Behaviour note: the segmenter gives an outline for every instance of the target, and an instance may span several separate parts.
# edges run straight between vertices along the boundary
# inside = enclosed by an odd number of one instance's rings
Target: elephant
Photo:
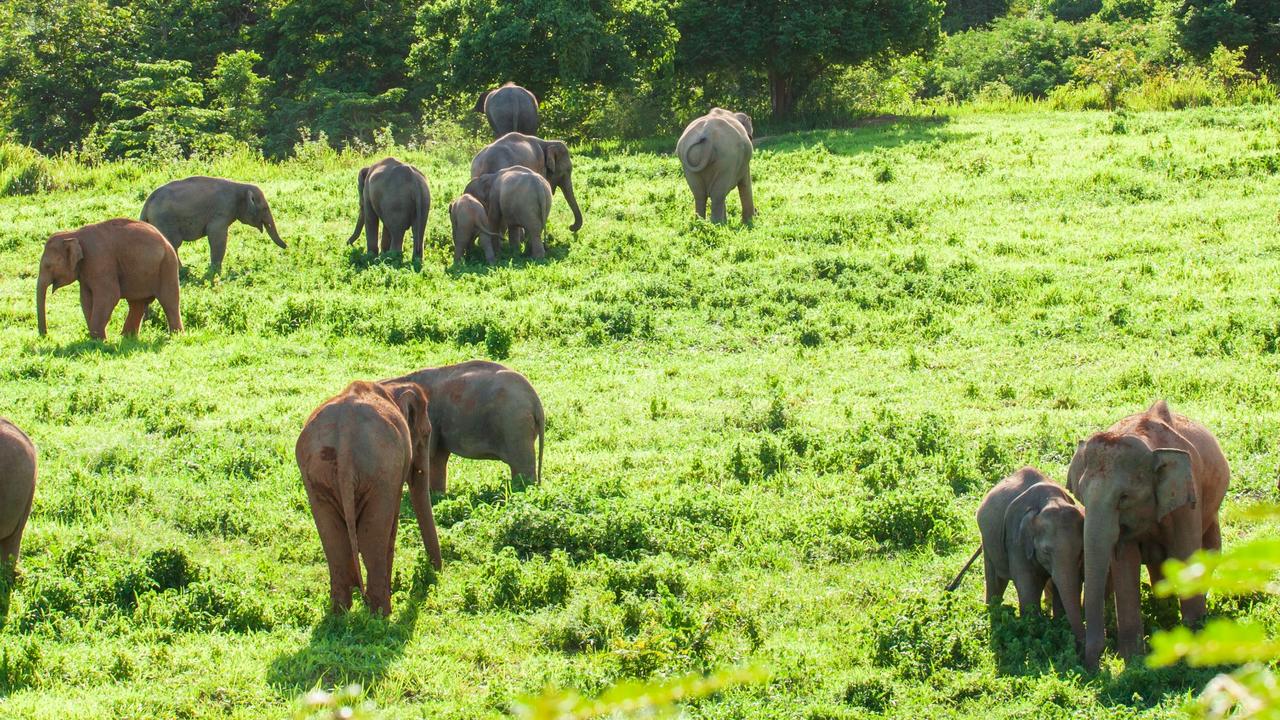
[[[81,306],[91,338],[105,340],[107,326],[114,309],[122,298],[128,301],[129,311],[123,330],[125,336],[136,336],[148,305],[156,298],[165,312],[170,332],[183,331],[179,309],[178,259],[175,251],[159,230],[147,223],[123,218],[117,218],[52,235],[45,245],[38,276],[36,299],[39,334],[46,335],[46,296],[48,288],[57,289],[79,280]]]
[[[561,189],[574,215],[574,222],[570,227],[571,232],[577,232],[583,224],[583,217],[574,193],[572,177],[572,163],[567,145],[563,141],[555,140],[548,141],[529,135],[513,132],[504,135],[481,150],[472,161],[470,177],[475,178],[488,173],[495,173],[514,166],[524,166],[543,176],[550,184],[553,194],[556,188]]]
[[[358,171],[359,214],[357,225],[347,244],[353,244],[364,228],[366,235],[366,248],[369,255],[374,256],[391,251],[402,252],[404,233],[411,229],[413,240],[413,260],[421,264],[425,234],[430,208],[430,193],[427,179],[416,167],[389,157]],[[378,237],[379,221],[382,223],[381,248]]]
[[[0,568],[10,564],[16,564],[20,554],[21,538],[32,507],[37,475],[37,450],[27,435],[9,420],[0,417]]]
[[[474,108],[475,112],[484,113],[496,139],[510,132],[517,132],[529,135],[536,135],[539,127],[538,100],[531,91],[509,82],[500,87],[480,94]]]
[[[1025,467],[1002,480],[988,492],[979,506],[976,517],[983,541],[970,561],[983,554],[985,575],[985,599],[988,604],[999,604],[1010,580],[1015,584],[1021,616],[1040,615],[1042,592],[1052,603],[1055,617],[1066,616],[1079,643],[1084,643],[1084,629],[1081,616],[1081,570],[1083,551],[1084,512],[1063,487],[1051,481],[1035,468]],[[950,588],[958,586],[963,569]]]
[[[1140,564],[1146,564],[1153,585],[1162,578],[1161,563],[1168,558],[1186,560],[1196,549],[1218,550],[1222,546],[1218,513],[1229,483],[1230,469],[1215,437],[1204,426],[1171,412],[1165,400],[1159,400],[1144,412],[1132,415],[1079,443],[1068,469],[1068,487],[1086,508],[1084,529],[1085,617],[1086,634],[1084,656],[1086,668],[1096,671],[1105,642],[1104,613],[1109,577],[1115,598],[1118,654],[1126,658],[1141,652],[1144,639],[1139,597]],[[1207,610],[1204,595],[1180,601],[1183,624],[1198,626]]]
[[[210,247],[210,276],[220,272],[225,254],[229,225],[237,221],[266,232],[273,242],[282,249],[288,246],[279,236],[273,216],[264,194],[258,186],[221,178],[194,176],[169,182],[153,191],[144,202],[140,219],[155,226],[177,251],[184,242],[208,236]]]
[[[546,419],[541,401],[531,384],[522,374],[490,361],[474,360],[453,365],[424,369],[384,382],[417,384],[431,399],[428,410],[432,426],[430,465],[430,489],[436,492],[447,492],[446,467],[451,453],[472,459],[499,460],[509,465],[513,487],[522,482],[521,478],[537,483],[541,481]]]
[[[726,221],[725,197],[736,186],[740,197],[743,223],[749,223],[755,214],[750,171],[750,162],[753,150],[753,128],[751,118],[743,113],[735,113],[717,107],[689,124],[678,141],[676,150],[687,182],[694,196],[696,214],[705,219],[707,198],[711,199],[711,220],[720,224]]]
[[[528,252],[535,259],[545,258],[545,250],[542,239],[543,230],[549,217],[552,192],[550,184],[539,174],[523,166],[516,166],[494,173],[486,173],[473,178],[466,187],[464,193],[480,199],[487,212],[487,225],[500,235],[505,227],[509,233],[510,242],[518,248],[525,233],[527,233]]]
[[[473,195],[464,193],[450,203],[449,210],[454,246],[454,264],[460,264],[465,260],[465,255],[474,245],[478,237],[488,265],[496,264],[499,239],[488,224],[484,205]]]
[[[442,560],[427,483],[431,426],[427,409],[428,398],[417,385],[402,383],[379,383],[356,381],[336,396],[324,402],[308,418],[296,443],[295,455],[329,568],[331,607],[336,614],[350,609],[352,590],[360,589],[371,612],[389,616],[392,563],[403,487],[408,484],[410,498],[426,551],[435,567],[441,570]],[[363,557],[368,574],[367,584],[361,576],[359,558]]]

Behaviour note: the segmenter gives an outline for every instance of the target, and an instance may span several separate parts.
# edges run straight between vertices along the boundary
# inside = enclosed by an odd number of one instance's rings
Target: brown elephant
[[[460,264],[464,261],[466,253],[473,247],[478,237],[488,265],[496,264],[499,238],[489,227],[484,206],[476,196],[464,193],[449,204],[449,210],[454,248],[454,264]]]
[[[26,434],[7,419],[0,418],[0,568],[10,563],[16,564],[20,554],[21,538],[32,507],[37,475],[36,449]]]
[[[158,300],[166,315],[170,332],[183,330],[179,309],[178,258],[173,248],[156,228],[144,222],[120,218],[85,226],[73,231],[54,233],[46,243],[39,271],[36,298],[39,334],[46,335],[46,296],[48,288],[55,290],[79,280],[81,306],[91,337],[103,341],[112,312],[122,298],[128,301],[129,312],[122,331],[125,336],[137,335],[146,308],[152,300]]]
[[[363,229],[366,235],[366,251],[372,256],[391,251],[402,252],[405,232],[411,231],[413,242],[413,260],[420,264],[422,260],[425,235],[430,209],[430,189],[425,175],[415,167],[390,157],[358,171],[359,212],[357,225],[347,244],[353,244]],[[382,226],[381,241],[379,246],[379,222]]]
[[[429,411],[432,426],[430,468],[430,486],[433,491],[447,491],[446,468],[450,455],[455,454],[466,458],[503,461],[510,467],[513,486],[523,478],[538,483],[542,476],[542,454],[546,422],[542,403],[530,382],[521,374],[494,362],[474,360],[454,365],[423,369],[385,382],[417,384],[431,399]]]
[[[496,139],[510,132],[517,132],[536,136],[539,127],[538,100],[531,91],[509,82],[499,87],[479,94],[474,110],[485,115]]]
[[[1140,565],[1146,564],[1153,585],[1161,579],[1161,563],[1168,558],[1187,559],[1196,549],[1220,550],[1221,540],[1218,512],[1229,484],[1230,470],[1216,439],[1206,428],[1180,415],[1173,414],[1162,399],[1142,413],[1129,416],[1080,443],[1069,466],[1068,486],[1086,508],[1084,531],[1085,609],[1086,632],[1084,657],[1086,668],[1096,669],[1105,643],[1104,609],[1109,577],[1115,597],[1118,653],[1125,658],[1142,652],[1144,632],[1140,609]],[[1206,611],[1204,596],[1181,601],[1182,621],[1189,626],[1199,624]]]
[[[255,185],[214,177],[194,176],[169,182],[152,192],[145,202],[139,219],[155,226],[177,251],[183,243],[208,236],[210,246],[210,275],[220,272],[226,249],[229,226],[237,221],[266,233],[278,247],[287,248],[286,243],[279,236],[272,213],[262,190]]]
[[[698,118],[689,124],[678,141],[676,151],[688,184],[694,196],[696,214],[705,219],[707,199],[711,199],[711,220],[722,224],[726,219],[725,198],[735,186],[739,192],[743,223],[749,223],[755,214],[750,166],[753,149],[753,126],[749,116],[714,107],[708,114]]]
[[[523,166],[516,166],[494,173],[483,174],[473,178],[466,187],[465,194],[480,199],[487,212],[487,226],[500,235],[504,229],[508,232],[510,243],[518,249],[526,235],[529,255],[535,259],[544,259],[545,251],[542,235],[549,216],[552,193],[549,183],[539,174]]]
[[[523,166],[543,176],[549,183],[553,193],[558,188],[562,190],[574,216],[574,222],[570,227],[571,232],[577,232],[583,224],[583,217],[575,196],[572,175],[572,163],[568,147],[563,141],[555,140],[548,141],[529,135],[513,132],[502,136],[481,150],[474,158],[471,167],[471,177],[475,178],[485,174],[499,172],[510,167]]]
[[[1018,596],[1020,612],[1023,616],[1041,614],[1041,594],[1051,601],[1055,617],[1066,616],[1079,643],[1083,643],[1084,631],[1081,615],[1081,577],[1084,513],[1064,488],[1031,467],[1026,467],[1005,478],[988,492],[978,507],[976,518],[983,540],[973,558],[982,553],[985,573],[985,599],[988,604],[1000,603],[1009,582],[1013,582]],[[962,570],[950,588],[958,586]]]
[[[389,616],[392,562],[403,487],[407,484],[425,549],[437,570],[443,566],[428,488],[430,423],[427,397],[417,385],[405,383],[377,383],[357,381],[316,409],[309,417],[297,441],[295,454],[329,568],[331,604],[335,613],[350,610],[352,590],[360,589],[370,610]],[[368,573],[367,583],[361,579],[360,563],[362,556]]]

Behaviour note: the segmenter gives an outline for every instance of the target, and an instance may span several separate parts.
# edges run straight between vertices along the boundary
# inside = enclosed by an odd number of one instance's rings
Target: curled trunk
[[[584,220],[575,196],[571,177],[565,177],[560,186],[571,209],[574,215],[574,222],[570,227],[570,231],[577,232],[582,226]]]

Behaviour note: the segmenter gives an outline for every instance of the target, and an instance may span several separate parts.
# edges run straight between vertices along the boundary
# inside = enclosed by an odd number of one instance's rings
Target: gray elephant
[[[1162,399],[1145,411],[1122,419],[1104,432],[1096,433],[1079,444],[1068,469],[1068,486],[1087,509],[1084,530],[1085,612],[1086,628],[1085,667],[1096,670],[1105,644],[1104,613],[1109,578],[1115,601],[1118,654],[1128,658],[1143,651],[1143,624],[1140,609],[1140,566],[1146,564],[1153,585],[1162,578],[1161,565],[1166,558],[1187,559],[1196,549],[1220,550],[1221,540],[1218,512],[1229,484],[1230,469],[1216,439],[1205,427],[1171,411]],[[1201,622],[1207,609],[1204,596],[1181,600],[1182,623],[1193,626]]]
[[[464,261],[466,253],[471,249],[478,237],[488,265],[496,264],[499,238],[489,227],[485,207],[477,197],[464,193],[450,203],[449,210],[454,248],[454,264],[460,264]]]
[[[1021,616],[1040,615],[1042,594],[1052,602],[1055,617],[1066,616],[1079,643],[1084,643],[1084,628],[1081,616],[1081,596],[1084,513],[1063,487],[1051,481],[1036,469],[1026,467],[1005,478],[988,492],[979,506],[976,516],[982,539],[974,558],[981,553],[984,559],[985,599],[988,604],[1000,603],[1010,580],[1015,584]],[[964,569],[950,587],[957,586]]]
[[[430,207],[430,193],[427,179],[416,167],[389,157],[361,170],[358,175],[359,209],[358,223],[347,244],[353,244],[363,229],[366,235],[366,250],[372,256],[390,251],[402,252],[405,232],[411,230],[413,239],[413,261],[421,263],[425,233]],[[382,225],[381,247],[378,238],[379,221]]]
[[[36,449],[26,434],[7,419],[0,418],[0,567],[10,564],[16,564],[20,554],[21,538],[32,507],[36,481]]]
[[[237,221],[266,232],[275,244],[282,248],[288,247],[279,236],[273,216],[264,194],[257,186],[220,178],[194,176],[169,182],[152,192],[144,203],[140,219],[155,226],[177,251],[182,243],[207,236],[210,244],[210,275],[220,272],[225,253],[229,226]]]
[[[485,115],[496,139],[510,132],[517,132],[536,136],[539,126],[538,101],[533,93],[522,87],[509,82],[500,87],[480,94],[476,103],[474,110]]]
[[[572,178],[572,161],[567,146],[563,141],[555,140],[548,141],[528,135],[513,132],[502,136],[481,150],[472,161],[470,177],[475,178],[488,173],[495,173],[510,167],[523,166],[541,175],[549,182],[553,193],[558,188],[562,191],[574,215],[574,222],[570,227],[571,232],[577,232],[582,226],[583,218],[575,196]]]
[[[407,485],[426,551],[437,570],[443,566],[427,482],[428,445],[431,429],[427,411],[428,400],[418,386],[410,384],[353,382],[341,393],[322,404],[309,417],[296,443],[295,454],[330,572],[330,597],[334,612],[349,610],[353,591],[360,589],[370,610],[389,616],[393,556],[403,488]],[[360,575],[361,557],[369,574],[367,584]]]
[[[696,214],[705,219],[707,199],[711,199],[711,220],[722,224],[726,219],[725,198],[735,186],[740,196],[743,223],[749,223],[755,214],[750,169],[753,129],[750,117],[743,113],[736,113],[714,107],[708,114],[695,120],[688,125],[678,142],[676,149],[688,184],[694,196]]]
[[[510,467],[513,486],[524,480],[539,482],[542,476],[542,457],[546,420],[540,399],[529,381],[521,374],[494,362],[475,360],[453,365],[424,369],[385,382],[418,384],[428,396],[431,426],[430,486],[433,491],[447,491],[446,467],[451,453],[472,459],[501,460]]]
[[[552,193],[550,184],[539,174],[523,166],[516,166],[494,173],[483,174],[472,179],[466,187],[465,193],[480,199],[486,209],[489,228],[500,235],[506,228],[512,245],[519,248],[523,236],[527,233],[528,252],[535,259],[541,259],[545,257],[542,235],[549,216]]]

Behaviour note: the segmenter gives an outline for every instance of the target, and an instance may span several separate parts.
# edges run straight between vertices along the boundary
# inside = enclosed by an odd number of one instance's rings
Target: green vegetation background
[[[761,142],[753,164],[759,217],[753,228],[697,222],[669,139],[638,144],[594,143],[573,148],[586,227],[574,237],[562,200],[554,203],[547,260],[451,269],[446,203],[461,190],[478,138],[359,154],[308,143],[282,165],[234,154],[212,162],[49,162],[38,172],[56,191],[0,199],[0,405],[40,446],[40,482],[18,579],[6,584],[0,643],[0,714],[10,718],[282,717],[302,691],[359,681],[389,717],[501,717],[512,698],[551,683],[592,694],[619,679],[675,675],[755,662],[773,670],[768,685],[732,690],[688,709],[697,718],[1170,716],[1212,673],[1106,663],[1099,677],[1083,677],[1065,623],[1016,620],[1009,602],[989,617],[981,601],[980,567],[952,597],[940,590],[977,543],[971,513],[987,486],[1027,462],[1061,480],[1077,439],[1161,397],[1217,432],[1234,470],[1223,523],[1227,547],[1268,528],[1238,511],[1276,492],[1280,363],[1280,122],[1272,106],[1159,113],[972,113],[844,130],[778,135]],[[436,500],[446,567],[437,577],[424,561],[412,521],[400,524],[393,617],[325,619],[327,573],[291,453],[306,413],[354,378],[377,378],[474,357],[495,357],[530,376],[549,413],[545,484],[511,495],[500,464],[454,460],[449,494]],[[234,226],[223,277],[206,281],[207,244],[184,245],[183,334],[169,338],[153,320],[137,341],[119,341],[120,313],[105,347],[88,341],[72,287],[50,296],[50,336],[36,337],[33,299],[38,256],[48,233],[113,216],[134,216],[154,186],[198,171],[261,183],[290,248],[282,252],[247,227]],[[391,258],[371,263],[343,244],[355,222],[355,171],[381,152],[395,153],[425,170],[435,196],[423,271]],[[1280,605],[1265,597],[1210,598],[1211,612],[1277,626]],[[1146,599],[1148,629],[1176,623],[1175,604]],[[10,145],[0,175],[21,176],[30,158]]]

